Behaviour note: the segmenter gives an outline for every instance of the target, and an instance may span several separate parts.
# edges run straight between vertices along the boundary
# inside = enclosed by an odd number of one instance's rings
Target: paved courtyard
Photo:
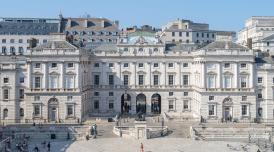
[[[144,146],[144,152],[233,152],[237,151],[241,152],[245,151],[250,152],[257,152],[257,146],[244,143],[229,142],[213,141],[208,142],[204,141],[195,141],[190,139],[176,138],[161,138],[146,140],[125,139],[117,138],[103,138],[99,139],[92,139],[88,141],[63,142],[52,142],[52,152],[140,152],[140,146],[142,142]],[[30,148],[33,148],[34,143],[33,142]],[[43,150],[40,151],[43,152]]]

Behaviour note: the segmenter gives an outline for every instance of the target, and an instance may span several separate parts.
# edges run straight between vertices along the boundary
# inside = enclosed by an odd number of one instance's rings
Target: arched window
[[[24,117],[24,109],[22,108],[20,108],[19,114],[20,112],[20,117]]]
[[[143,48],[139,48],[139,52],[142,52],[143,50]]]
[[[8,116],[8,109],[4,109],[3,112],[3,119],[6,119]]]

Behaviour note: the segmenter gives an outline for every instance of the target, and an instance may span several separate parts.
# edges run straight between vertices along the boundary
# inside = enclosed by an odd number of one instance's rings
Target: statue
[[[138,121],[145,121],[145,114],[141,111],[139,112],[138,112],[136,117],[135,120]]]

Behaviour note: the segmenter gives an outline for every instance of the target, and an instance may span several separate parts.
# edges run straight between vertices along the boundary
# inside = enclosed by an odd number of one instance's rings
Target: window
[[[247,86],[247,78],[246,77],[242,77],[241,76],[240,81],[241,88],[246,88]]]
[[[213,101],[214,100],[214,96],[209,96],[209,101]]]
[[[179,32],[179,36],[182,37],[182,32]]]
[[[184,97],[185,96],[188,96],[188,92],[183,92]]]
[[[154,52],[158,52],[158,48],[154,48],[153,50]]]
[[[2,53],[4,54],[8,53],[6,52],[7,50],[8,49],[4,46],[2,46]]]
[[[68,68],[73,68],[74,66],[74,64],[72,63],[68,63]]]
[[[209,116],[214,116],[215,114],[215,105],[209,105]]]
[[[189,40],[187,38],[186,43],[189,43]]]
[[[41,63],[35,63],[35,68],[40,68],[41,67]]]
[[[153,75],[153,84],[155,85],[159,85],[159,75]]]
[[[263,79],[262,77],[258,77],[258,83],[262,83]]]
[[[51,66],[51,68],[56,68],[57,67],[57,63],[52,63]]]
[[[67,101],[72,101],[73,97],[74,96],[67,96]]]
[[[202,33],[202,39],[204,37],[204,33]]]
[[[247,64],[245,63],[241,63],[240,67],[241,65],[241,68],[247,68]]]
[[[259,109],[258,107],[258,116],[261,117],[262,117],[263,108],[262,110],[261,106]]]
[[[223,82],[224,80],[224,88],[231,88],[231,76],[229,75],[225,75],[224,78]]]
[[[169,102],[169,108],[168,106],[169,110],[174,110],[174,100],[169,100],[168,104]]]
[[[18,41],[19,43],[23,43],[23,39],[19,39]]]
[[[267,42],[267,46],[270,46],[270,42]]]
[[[35,77],[34,80],[34,88],[40,88],[41,87],[40,83],[41,85],[41,78],[39,77]]]
[[[207,88],[215,88],[215,79],[214,75],[209,75],[207,79]]]
[[[230,63],[225,63],[224,66],[224,68],[230,68]]]
[[[174,64],[173,66],[173,63],[168,63],[168,67],[171,68],[173,68]]]
[[[184,110],[188,110],[189,106],[188,103],[189,105],[189,101],[188,100],[184,100],[183,103],[183,108]]]
[[[109,96],[114,96],[114,92],[109,92]]]
[[[144,64],[143,63],[139,63],[138,66],[139,68],[143,68],[144,66]]]
[[[2,39],[2,43],[6,43],[6,39]]]
[[[247,96],[242,96],[242,101],[247,101]]]
[[[94,67],[99,67],[101,65],[98,63],[94,63]]]
[[[272,78],[272,83],[274,83],[274,78]]]
[[[139,52],[143,52],[143,48],[139,48],[138,52],[139,50]]]
[[[34,116],[39,116],[40,114],[40,105],[34,105]]]
[[[216,37],[214,36],[216,35],[212,34],[212,38]]]
[[[15,42],[14,39],[10,39],[10,43],[14,43]]]
[[[187,75],[183,75],[183,84],[184,86],[188,86],[189,82],[189,76]]]
[[[114,101],[113,100],[109,100],[109,108],[110,110],[114,109]]]
[[[262,95],[262,89],[258,89],[258,94],[257,95],[258,99],[262,99],[263,98]]]
[[[99,109],[99,102],[100,101],[96,100],[94,102],[94,109]]]
[[[94,96],[99,96],[101,94],[98,92],[94,92]]]
[[[242,116],[247,116],[248,115],[247,112],[247,105],[242,105],[241,110],[242,108]]]
[[[72,88],[75,88],[75,85],[74,85],[74,76],[73,75],[69,75],[65,77],[65,84],[66,84],[66,87],[67,89],[72,89]],[[57,80],[59,80],[57,79]],[[58,81],[57,82],[58,82]]]
[[[207,33],[207,38],[209,38],[209,33]]]
[[[124,63],[123,66],[123,67],[127,68],[125,67],[129,67],[129,64],[128,63]]]
[[[21,107],[19,113],[20,117],[24,117],[24,109],[22,108]]]
[[[114,64],[113,63],[109,63],[109,67],[112,68],[114,67]]]
[[[3,78],[3,82],[5,83],[9,83],[9,78]]]
[[[138,79],[139,81],[138,80],[139,85],[144,85],[144,75],[138,75]]]
[[[3,89],[3,100],[8,100],[9,98],[9,90],[7,89]]]
[[[49,88],[54,89],[56,89],[58,87],[57,84],[58,83],[57,76],[56,75],[53,75],[49,76]]]
[[[40,101],[40,96],[34,96],[34,101]]]
[[[24,83],[24,77],[20,77],[19,80],[20,83]]]
[[[175,32],[172,32],[172,37],[176,36],[175,35]]]
[[[174,76],[172,75],[168,75],[168,85],[173,85],[174,83]]]
[[[19,97],[20,99],[24,99],[24,89],[20,89],[19,92]]]
[[[94,75],[94,85],[99,85],[100,81],[100,79],[99,75]]]
[[[109,81],[109,85],[114,85],[114,75],[109,75],[108,79]]]
[[[22,55],[24,51],[23,47],[19,47],[18,50],[19,48],[19,54]]]
[[[45,39],[43,39],[43,44],[47,43],[47,40]]]
[[[183,67],[185,68],[188,67],[188,63],[183,63]]]
[[[173,96],[175,94],[173,92],[169,92],[169,96]]]
[[[67,116],[73,116],[74,112],[73,111],[74,107],[73,109],[73,105],[67,105]]]
[[[189,37],[189,32],[186,32],[186,37]]]
[[[155,68],[159,67],[159,64],[158,63],[154,63],[153,66]]]
[[[123,76],[124,84],[125,85],[127,86],[129,83],[129,76],[128,75],[125,75]]]

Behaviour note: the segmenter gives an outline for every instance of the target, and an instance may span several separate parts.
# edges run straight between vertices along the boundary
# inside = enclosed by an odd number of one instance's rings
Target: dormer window
[[[139,52],[143,52],[143,48],[139,48]]]

